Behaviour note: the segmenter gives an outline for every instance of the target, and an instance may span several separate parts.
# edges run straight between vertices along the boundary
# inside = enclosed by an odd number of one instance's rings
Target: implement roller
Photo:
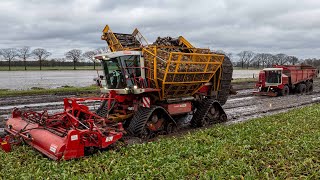
[[[108,98],[66,98],[64,101],[64,112],[51,115],[49,115],[47,111],[40,113],[32,111],[27,111],[23,112],[18,109],[13,109],[12,116],[7,122],[7,127],[4,129],[10,134],[3,139],[0,139],[2,149],[8,153],[11,149],[11,145],[25,142],[52,159],[57,160],[63,159],[68,160],[74,158],[84,157],[85,151],[95,148],[102,149],[113,144],[123,136],[123,129],[121,123],[110,125],[111,122],[106,119],[99,116],[94,113],[90,112],[87,106],[77,103],[87,100],[112,100]]]

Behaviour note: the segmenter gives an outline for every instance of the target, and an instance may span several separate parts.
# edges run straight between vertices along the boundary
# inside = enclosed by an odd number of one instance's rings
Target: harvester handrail
[[[109,45],[108,43],[108,45],[112,51],[118,51],[122,49],[124,49],[122,45],[119,41],[118,39],[112,31],[108,25],[107,24],[103,30],[103,34],[102,36],[103,38],[101,39],[107,40],[103,37],[110,35],[113,37],[109,40],[112,42],[108,42],[108,41],[106,42],[111,44]],[[116,46],[114,45],[120,46],[120,47],[116,49]],[[113,40],[117,41],[114,44]]]
[[[135,38],[136,36],[136,38],[141,44],[142,46],[144,44],[142,40],[144,40],[146,46],[147,45],[149,44],[147,40],[140,32],[136,27],[132,34]]]
[[[201,83],[207,83],[208,81],[207,80],[197,81],[189,81],[179,82],[167,81],[163,81],[164,80],[162,79],[157,78],[162,81],[164,82],[162,83],[165,84],[186,84]]]
[[[156,56],[156,55],[145,48],[143,48],[142,51],[146,51],[147,52],[153,56],[159,58],[159,60],[160,60],[166,63],[168,61],[166,61],[158,56]]]
[[[190,61],[170,61],[170,63],[174,63],[187,64],[218,64],[218,65],[222,63],[216,62],[204,62]]]
[[[179,43],[184,45],[188,48],[194,48],[194,46],[182,36],[178,36],[180,37],[177,39],[179,39]]]
[[[216,54],[212,54],[198,53],[192,53],[178,52],[172,52],[170,53],[174,54],[181,55],[179,54],[184,55],[189,55],[204,56],[223,56],[224,58],[224,55]]]
[[[199,72],[166,72],[169,74],[199,74]],[[201,74],[211,74],[215,72],[216,71],[209,71],[205,72],[201,72]]]
[[[184,47],[172,46],[160,45],[156,45],[152,44],[145,47],[150,48],[156,47],[159,48],[171,48],[175,49],[190,50],[209,50],[207,51],[211,50],[207,48],[194,48]]]

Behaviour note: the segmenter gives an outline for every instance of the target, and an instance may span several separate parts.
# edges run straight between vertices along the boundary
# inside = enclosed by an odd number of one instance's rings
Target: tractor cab
[[[118,51],[114,52],[96,55],[94,58],[101,61],[101,64],[104,75],[99,78],[102,93],[107,93],[113,90],[120,94],[138,93],[143,91],[142,89],[146,87],[145,73],[143,57],[141,55],[141,51]]]
[[[265,86],[277,86],[281,84],[282,84],[282,73],[283,69],[281,68],[265,68],[260,74],[259,76],[264,76],[262,79],[261,77],[258,79],[263,80],[264,80],[265,84]]]

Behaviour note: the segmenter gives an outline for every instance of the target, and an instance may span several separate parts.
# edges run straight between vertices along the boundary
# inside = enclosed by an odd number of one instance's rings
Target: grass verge
[[[57,179],[120,179],[124,178],[133,179],[207,179],[286,179],[297,178],[320,179],[320,104],[300,109],[263,118],[259,118],[246,122],[227,126],[219,125],[203,130],[196,131],[177,138],[160,138],[159,141],[143,144],[138,144],[128,147],[122,147],[119,151],[112,150],[101,152],[89,157],[77,160],[55,162],[45,158],[30,147],[26,146],[17,147],[10,153],[0,152],[0,175],[5,179],[44,179],[48,178]]]
[[[0,97],[19,96],[34,95],[53,94],[64,94],[71,93],[69,94],[85,93],[99,91],[99,89],[96,85],[92,85],[92,86],[83,87],[79,87],[65,86],[59,88],[53,89],[45,89],[36,87],[32,88],[29,90],[16,90],[0,89]]]

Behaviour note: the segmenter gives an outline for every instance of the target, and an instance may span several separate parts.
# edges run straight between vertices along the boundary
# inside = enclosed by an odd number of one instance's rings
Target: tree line
[[[14,60],[14,64],[20,66],[23,62],[24,69],[27,70],[27,66],[30,65],[34,66],[36,64],[34,62],[26,61],[31,58],[38,62],[41,71],[44,63],[51,66],[64,64],[66,66],[72,66],[75,71],[77,65],[88,65],[88,62],[92,62],[95,70],[96,68],[96,61],[92,59],[96,54],[102,53],[106,51],[105,49],[101,49],[91,50],[83,52],[82,50],[78,49],[73,49],[66,52],[64,58],[54,58],[50,60],[48,58],[53,54],[47,50],[43,48],[36,48],[32,50],[30,46],[26,46],[21,48],[8,48],[0,49],[0,57],[8,63],[0,63],[8,65],[10,71],[11,69],[12,63]],[[227,53],[221,50],[217,50],[216,53],[223,54],[227,55],[232,61],[235,67],[247,68],[248,70],[249,67],[258,68],[270,67],[274,64],[283,65],[294,65],[300,63],[311,65],[318,67],[320,67],[320,59],[316,59],[316,58],[300,60],[296,56],[287,55],[283,53],[276,54],[266,53],[255,53],[252,51],[242,51],[235,54],[231,53]],[[73,63],[65,62],[68,60]]]
[[[302,63],[303,64],[311,65],[316,67],[320,67],[320,59],[313,58],[305,59],[299,59],[295,56],[289,55],[282,53],[275,54],[267,53],[255,53],[252,51],[242,51],[238,53],[232,54],[234,53],[227,53],[221,50],[214,51],[220,54],[224,54],[230,58],[233,63],[234,66],[248,69],[249,67],[258,68],[273,67],[271,66],[275,64],[282,65],[294,65]]]
[[[30,46],[24,46],[26,47],[18,48],[6,48],[0,49],[0,58],[8,62],[7,65],[8,63],[9,70],[11,70],[12,62],[15,61],[19,61],[23,62],[24,68],[26,71],[27,69],[27,64],[34,64],[27,61],[29,59],[33,59],[38,62],[39,66],[39,69],[42,70],[43,62],[48,62],[46,63],[47,65],[49,61],[48,58],[53,54],[47,50],[43,48],[36,48],[32,50]],[[66,58],[58,58],[52,59],[50,60],[51,64],[54,62],[59,61],[64,62],[67,60],[71,60],[73,63],[73,69],[76,70],[77,63],[81,61],[85,61],[86,60],[90,62],[93,62],[94,69],[96,69],[96,62],[93,57],[97,54],[102,53],[105,51],[102,49],[91,50],[83,52],[82,50],[78,49],[73,49],[68,51],[64,54]],[[69,65],[69,63],[65,63],[63,64]],[[18,63],[14,62],[16,63],[14,64],[20,64]],[[81,63],[84,64],[88,64],[86,63]]]

